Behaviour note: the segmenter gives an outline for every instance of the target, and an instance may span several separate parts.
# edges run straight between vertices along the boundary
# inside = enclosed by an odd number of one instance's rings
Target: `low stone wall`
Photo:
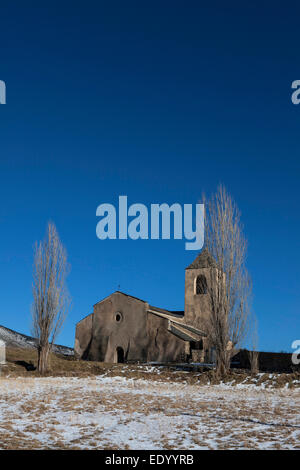
[[[295,371],[300,370],[300,366],[292,364],[292,353],[261,352],[259,354],[259,370],[262,372],[281,372],[286,373]],[[235,368],[250,369],[250,363],[248,354],[248,350],[240,350],[232,359],[232,367]]]
[[[204,351],[202,350],[192,350],[192,362],[196,363],[200,363],[204,362]]]

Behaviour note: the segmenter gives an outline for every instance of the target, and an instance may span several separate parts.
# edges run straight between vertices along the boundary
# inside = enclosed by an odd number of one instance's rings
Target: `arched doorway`
[[[124,363],[124,351],[122,347],[117,347],[117,351],[116,349],[117,355],[117,363]]]

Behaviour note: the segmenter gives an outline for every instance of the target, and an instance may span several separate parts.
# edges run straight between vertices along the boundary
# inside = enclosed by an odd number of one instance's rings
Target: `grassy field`
[[[194,371],[189,372],[176,370],[171,365],[168,367],[152,367],[136,364],[113,364],[97,362],[77,360],[73,357],[64,356],[60,356],[56,354],[51,354],[49,364],[49,369],[46,376],[57,377],[89,377],[101,375],[110,376],[122,376],[126,375],[127,378],[152,380],[180,382],[203,385],[212,384],[218,384],[220,380],[215,377],[214,371],[206,371],[201,373]],[[286,386],[290,388],[297,388],[300,384],[300,372],[296,372],[288,374],[259,374],[254,378],[249,371],[234,369],[221,381],[235,384],[243,383],[269,386],[280,388]],[[1,369],[1,377],[39,377],[39,373],[36,369],[37,365],[37,351],[30,349],[15,349],[7,348],[7,365]]]
[[[254,384],[190,385],[182,378],[181,382],[152,380],[153,371],[144,367],[144,373],[149,375],[148,379],[133,379],[128,377],[103,375],[90,377],[37,377],[1,378],[0,383],[0,449],[222,449],[300,449],[300,388],[265,388]]]
[[[7,349],[7,366],[2,368],[0,382],[0,449],[298,449],[300,440],[300,374],[258,374],[254,376],[243,370],[233,370],[221,381],[216,379],[213,371],[199,372],[187,372],[168,367],[161,367],[143,364],[108,364],[84,361],[52,354],[48,374],[41,378],[36,370],[37,352],[33,350]]]

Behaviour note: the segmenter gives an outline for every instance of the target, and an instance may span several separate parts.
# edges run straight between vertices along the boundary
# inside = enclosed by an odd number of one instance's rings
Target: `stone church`
[[[78,322],[76,326],[75,349],[76,357],[87,360],[115,363],[130,362],[163,362],[186,361],[202,362],[209,360],[206,336],[205,332],[198,328],[202,316],[209,315],[209,306],[207,288],[210,270],[215,269],[215,264],[214,260],[207,250],[202,250],[193,263],[185,269],[185,311],[171,311],[155,307],[140,299],[117,291],[95,304],[93,308],[93,312]]]

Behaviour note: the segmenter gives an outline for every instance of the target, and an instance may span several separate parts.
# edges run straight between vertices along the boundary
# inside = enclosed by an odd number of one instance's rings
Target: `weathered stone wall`
[[[204,349],[202,350],[192,350],[192,359],[191,357],[192,362],[196,363],[200,363],[205,361],[205,353]]]
[[[90,315],[81,320],[76,326],[75,340],[74,351],[75,356],[84,359],[88,359],[90,344],[91,344],[92,336],[93,314]]]
[[[147,325],[148,335],[149,339],[147,361],[165,362],[170,362],[183,360],[185,355],[185,342],[168,331],[168,320],[157,316],[148,312]]]
[[[147,358],[147,345],[146,314],[145,303],[138,299],[116,292],[104,301],[99,303],[94,306],[94,324],[93,339],[91,353],[93,360],[98,360],[106,362],[117,362],[116,352],[117,348],[122,348],[124,352],[124,357],[126,361],[145,361]],[[118,322],[118,316],[121,317]]]
[[[94,306],[94,313],[77,324],[76,330],[75,351],[78,356],[84,359],[111,363],[118,362],[117,349],[122,347],[125,361],[140,362],[155,361],[162,362],[179,360],[184,353],[185,343],[168,331],[168,320],[147,312],[148,304],[140,300],[121,293],[116,292]]]
[[[262,352],[259,352],[259,370],[262,372],[282,372],[288,373],[296,370],[299,371],[300,369],[300,365],[294,365],[292,362],[292,353]],[[238,352],[232,359],[233,367],[244,369],[250,369],[250,363],[248,353],[248,351],[243,349]]]
[[[125,295],[121,293],[116,292],[94,306],[93,320],[91,329],[91,323],[85,319],[77,325],[76,332],[76,350],[81,356],[84,359],[107,362],[117,362],[117,348],[122,348],[124,352],[124,359],[127,361],[147,361],[147,347],[148,341],[146,323],[146,312],[145,303],[137,299]],[[84,349],[86,354],[81,354]]]
[[[202,319],[206,319],[210,312],[209,294],[195,294],[195,281],[198,275],[205,275],[208,285],[210,280],[211,274],[211,268],[200,268],[198,269],[186,269],[185,274],[185,316],[184,316],[186,323],[193,325],[196,327],[201,328],[202,326]]]

